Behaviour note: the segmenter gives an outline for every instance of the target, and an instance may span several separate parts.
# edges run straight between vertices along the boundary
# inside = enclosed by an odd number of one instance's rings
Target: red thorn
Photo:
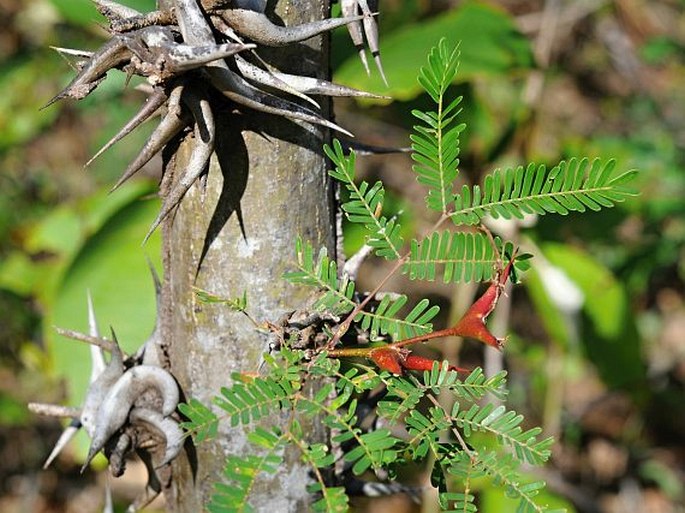
[[[390,347],[381,347],[372,351],[369,356],[376,364],[380,369],[389,371],[395,374],[403,374],[402,365],[402,358],[398,349]]]
[[[431,371],[436,360],[415,355],[408,355],[404,361],[404,368],[410,370],[425,371]],[[449,365],[447,369],[463,373],[470,373],[470,371],[466,369],[451,365]]]
[[[510,274],[513,263],[513,258],[501,272],[497,280],[492,283],[481,297],[475,301],[464,315],[454,326],[451,330],[452,334],[475,339],[500,350],[503,346],[504,340],[496,337],[490,332],[485,324],[487,318],[495,308]]]

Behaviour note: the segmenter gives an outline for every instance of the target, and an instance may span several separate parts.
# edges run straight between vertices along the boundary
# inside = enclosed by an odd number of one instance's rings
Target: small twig
[[[369,244],[364,244],[355,254],[346,261],[342,269],[343,275],[347,275],[351,280],[355,281],[361,266],[368,256],[372,254],[373,249]]]
[[[424,342],[434,339],[453,335],[453,331],[451,327],[446,329],[437,331],[402,340],[388,344],[382,347],[399,349],[406,346]],[[348,347],[344,348],[327,350],[328,356],[336,358],[343,357],[367,357],[377,347]]]
[[[593,14],[606,5],[609,0],[587,0],[573,2],[567,7],[562,10],[559,16],[558,22],[558,26],[573,25],[584,18]],[[544,21],[544,11],[537,12],[526,14],[516,17],[516,23],[520,31],[525,34],[530,35],[540,31],[542,29]]]
[[[39,415],[61,418],[78,418],[81,414],[80,408],[70,407],[66,406],[43,403],[30,402],[28,406],[29,411]]]
[[[99,347],[108,352],[112,352],[115,343],[111,340],[106,338],[93,336],[72,330],[55,327],[56,332],[60,335],[65,337]]]
[[[478,230],[485,234],[495,254],[499,254],[499,248],[498,248],[491,230],[483,223],[480,223],[477,227]],[[501,254],[498,262],[501,270],[502,265],[501,256]]]
[[[451,430],[457,439],[462,448],[467,455],[471,458],[475,457],[473,453],[466,443],[458,429],[454,426],[451,426]],[[436,398],[431,394],[427,394],[427,396],[432,403],[438,408],[442,409],[442,407]]]
[[[552,47],[554,40],[559,19],[561,6],[559,0],[546,0],[541,17],[541,22],[540,29],[535,40],[533,50],[539,69],[531,73],[525,85],[523,95],[525,103],[530,106],[536,105],[540,99],[543,89],[545,76],[543,71],[548,68],[551,58]]]
[[[410,254],[406,254],[397,261],[397,262],[372,291],[368,294],[366,298],[356,306],[340,325],[326,347],[329,348],[334,348],[340,339],[348,330],[354,319],[376,295],[393,275],[398,271],[408,258]]]

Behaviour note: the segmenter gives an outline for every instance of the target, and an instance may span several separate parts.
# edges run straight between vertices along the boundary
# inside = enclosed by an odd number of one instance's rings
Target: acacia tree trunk
[[[216,142],[231,154],[230,163],[221,170],[213,158],[204,192],[198,183],[188,193],[174,217],[163,228],[163,257],[164,271],[163,308],[160,314],[165,356],[187,399],[195,398],[206,404],[230,381],[231,372],[256,371],[261,355],[265,350],[265,337],[259,334],[246,317],[224,306],[199,303],[193,291],[194,285],[223,297],[238,297],[247,292],[249,313],[257,320],[275,320],[285,312],[304,306],[310,291],[284,282],[281,277],[294,259],[294,244],[298,234],[318,246],[327,246],[332,254],[335,247],[335,229],[332,188],[321,148],[329,134],[320,128],[242,109],[216,113],[220,126]],[[198,468],[195,476],[185,458],[174,464],[170,483],[165,493],[170,511],[199,512],[207,504],[214,483],[218,481],[227,454],[243,454],[248,450],[245,432],[221,422],[218,438],[197,447]],[[254,510],[269,512],[307,511],[308,500],[306,490],[307,470],[293,453],[271,482],[261,484],[252,494]],[[326,78],[329,72],[327,37],[317,37],[295,46],[270,52],[267,56],[271,63],[284,71]],[[329,14],[328,0],[278,0],[273,18],[290,25],[321,19]],[[193,141],[190,134],[172,155],[166,155],[165,172],[172,174],[186,164]]]

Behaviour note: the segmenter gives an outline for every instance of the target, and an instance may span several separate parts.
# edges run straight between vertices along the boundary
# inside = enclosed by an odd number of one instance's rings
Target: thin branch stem
[[[112,352],[115,342],[110,339],[88,335],[77,331],[55,327],[56,332],[60,335],[70,339],[82,342],[99,347],[105,351]]]
[[[62,418],[79,418],[81,414],[81,410],[78,408],[52,404],[31,402],[32,403],[28,403],[28,409],[32,412],[39,415]]]
[[[348,330],[356,316],[360,313],[382,288],[387,282],[406,262],[412,253],[408,252],[400,257],[396,263],[388,273],[383,278],[361,303],[357,304],[355,307],[340,325],[326,346],[330,354],[333,349],[340,339]],[[450,219],[450,214],[442,214],[438,221],[426,232],[429,234],[435,232],[446,221]]]
[[[454,426],[452,426],[451,429],[465,453],[469,455],[469,457],[473,459],[475,455],[474,455],[473,451],[469,448],[461,434],[458,429]],[[436,398],[431,394],[427,394],[428,399],[438,408],[442,409],[442,407]]]
[[[406,346],[428,341],[434,339],[454,335],[454,328],[447,328],[442,330],[437,331],[398,341],[382,346],[384,348],[400,348]],[[327,351],[328,356],[336,358],[343,357],[366,357],[377,347],[352,347],[350,348],[332,349]]]

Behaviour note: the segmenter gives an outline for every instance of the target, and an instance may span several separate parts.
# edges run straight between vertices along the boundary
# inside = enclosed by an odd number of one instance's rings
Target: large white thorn
[[[43,469],[48,468],[65,447],[77,433],[81,426],[80,421],[75,419],[64,429],[50,454],[43,465]]]
[[[91,367],[90,384],[105,370],[106,365],[102,348],[94,345],[90,345]],[[90,290],[88,290],[87,293],[88,318],[89,330],[89,335],[96,337],[100,337],[94,310],[92,298]]]

